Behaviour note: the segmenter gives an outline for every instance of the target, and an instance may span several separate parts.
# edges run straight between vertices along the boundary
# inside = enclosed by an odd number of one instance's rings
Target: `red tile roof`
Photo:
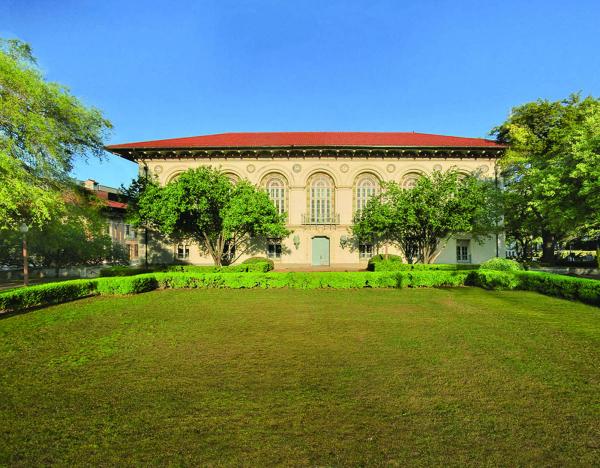
[[[126,209],[128,204],[120,202],[111,200],[107,200],[107,206],[112,207],[110,208]]]
[[[254,133],[228,133],[128,143],[106,146],[108,150],[130,149],[137,148],[191,148],[290,147],[368,147],[372,146],[399,147],[504,147],[494,141],[480,138],[469,138],[410,132],[258,132]]]

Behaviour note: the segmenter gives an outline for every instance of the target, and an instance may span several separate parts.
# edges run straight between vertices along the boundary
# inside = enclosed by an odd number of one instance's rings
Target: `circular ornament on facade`
[[[347,173],[349,169],[349,168],[348,164],[342,164],[340,167],[340,171],[343,173]]]
[[[248,173],[253,173],[255,170],[255,166],[252,164],[248,164],[250,165],[247,165],[246,169]]]
[[[300,172],[302,168],[300,164],[294,164],[292,168],[293,172],[298,173]]]
[[[479,167],[479,171],[482,173],[487,173],[489,170],[489,166],[487,165],[483,165]]]
[[[386,167],[387,172],[390,173],[394,172],[396,169],[395,165],[393,164],[388,164]]]
[[[163,171],[163,167],[160,165],[158,165],[154,167],[154,173],[157,174],[161,174]]]
[[[437,171],[441,171],[442,169],[442,165],[440,164],[435,164],[433,167],[434,170]]]

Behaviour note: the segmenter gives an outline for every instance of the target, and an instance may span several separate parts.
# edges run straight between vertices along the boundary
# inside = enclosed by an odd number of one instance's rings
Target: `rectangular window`
[[[359,244],[359,258],[362,259],[368,259],[372,257],[373,255],[373,245],[371,244]]]
[[[189,245],[179,244],[177,247],[176,257],[180,260],[185,260],[189,258]]]
[[[282,254],[282,247],[281,240],[279,239],[269,239],[267,245],[267,254],[268,258],[276,259],[280,259]]]
[[[471,263],[470,246],[470,240],[456,240],[456,261],[459,263]]]
[[[138,258],[139,254],[139,249],[138,244],[133,244],[133,258]]]
[[[125,238],[128,239],[135,239],[136,237],[136,231],[131,225],[127,224],[125,224]]]

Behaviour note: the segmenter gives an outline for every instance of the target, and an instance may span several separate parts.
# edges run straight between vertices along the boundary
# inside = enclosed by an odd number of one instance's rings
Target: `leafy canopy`
[[[369,200],[365,209],[354,217],[353,234],[360,240],[369,241],[374,239],[379,242],[394,244],[400,248],[409,263],[417,262],[432,263],[439,254],[450,236],[460,233],[470,233],[475,240],[488,236],[498,230],[499,208],[499,194],[492,181],[481,180],[474,176],[464,176],[453,170],[445,172],[435,171],[430,175],[422,175],[413,188],[405,189],[394,182],[385,183],[381,194]]]
[[[538,100],[514,108],[506,122],[492,130],[498,141],[508,144],[509,148],[501,162],[507,195],[506,200],[507,226],[508,234],[526,249],[526,244],[539,235],[544,239],[544,256],[547,261],[553,260],[553,242],[583,235],[593,235],[600,227],[600,213],[597,208],[600,201],[600,101],[592,97],[581,98],[577,93],[559,101]]]
[[[14,228],[23,222],[40,226],[52,217],[53,209],[63,201],[58,194],[68,183],[68,174],[76,157],[100,157],[103,153],[103,142],[112,124],[103,117],[99,110],[85,106],[62,85],[46,81],[37,66],[29,45],[17,40],[0,40],[0,229]]]
[[[139,191],[138,199],[134,200],[135,212],[132,220],[134,224],[147,226],[173,241],[190,241],[200,246],[203,251],[211,255],[216,266],[231,263],[244,253],[253,249],[252,242],[254,238],[284,238],[290,233],[285,226],[285,215],[280,215],[266,192],[258,189],[247,181],[243,180],[234,184],[226,175],[215,169],[202,167],[195,169],[190,169],[165,186],[160,186],[151,180],[140,184],[132,191]]]
[[[99,264],[106,259],[112,259],[113,249],[111,239],[106,230],[106,221],[102,211],[103,203],[81,187],[62,193],[62,200],[61,209],[56,211],[51,220],[45,222],[40,226],[34,226],[27,235],[30,262],[36,266],[59,268],[74,265],[94,265]],[[9,265],[17,265],[21,263],[21,233],[13,230],[1,230],[0,235],[0,264]]]

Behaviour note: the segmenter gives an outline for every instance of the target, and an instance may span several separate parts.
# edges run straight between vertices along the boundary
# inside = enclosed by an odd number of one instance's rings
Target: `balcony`
[[[302,214],[302,225],[336,225],[340,224],[340,214],[322,215],[318,215]]]

